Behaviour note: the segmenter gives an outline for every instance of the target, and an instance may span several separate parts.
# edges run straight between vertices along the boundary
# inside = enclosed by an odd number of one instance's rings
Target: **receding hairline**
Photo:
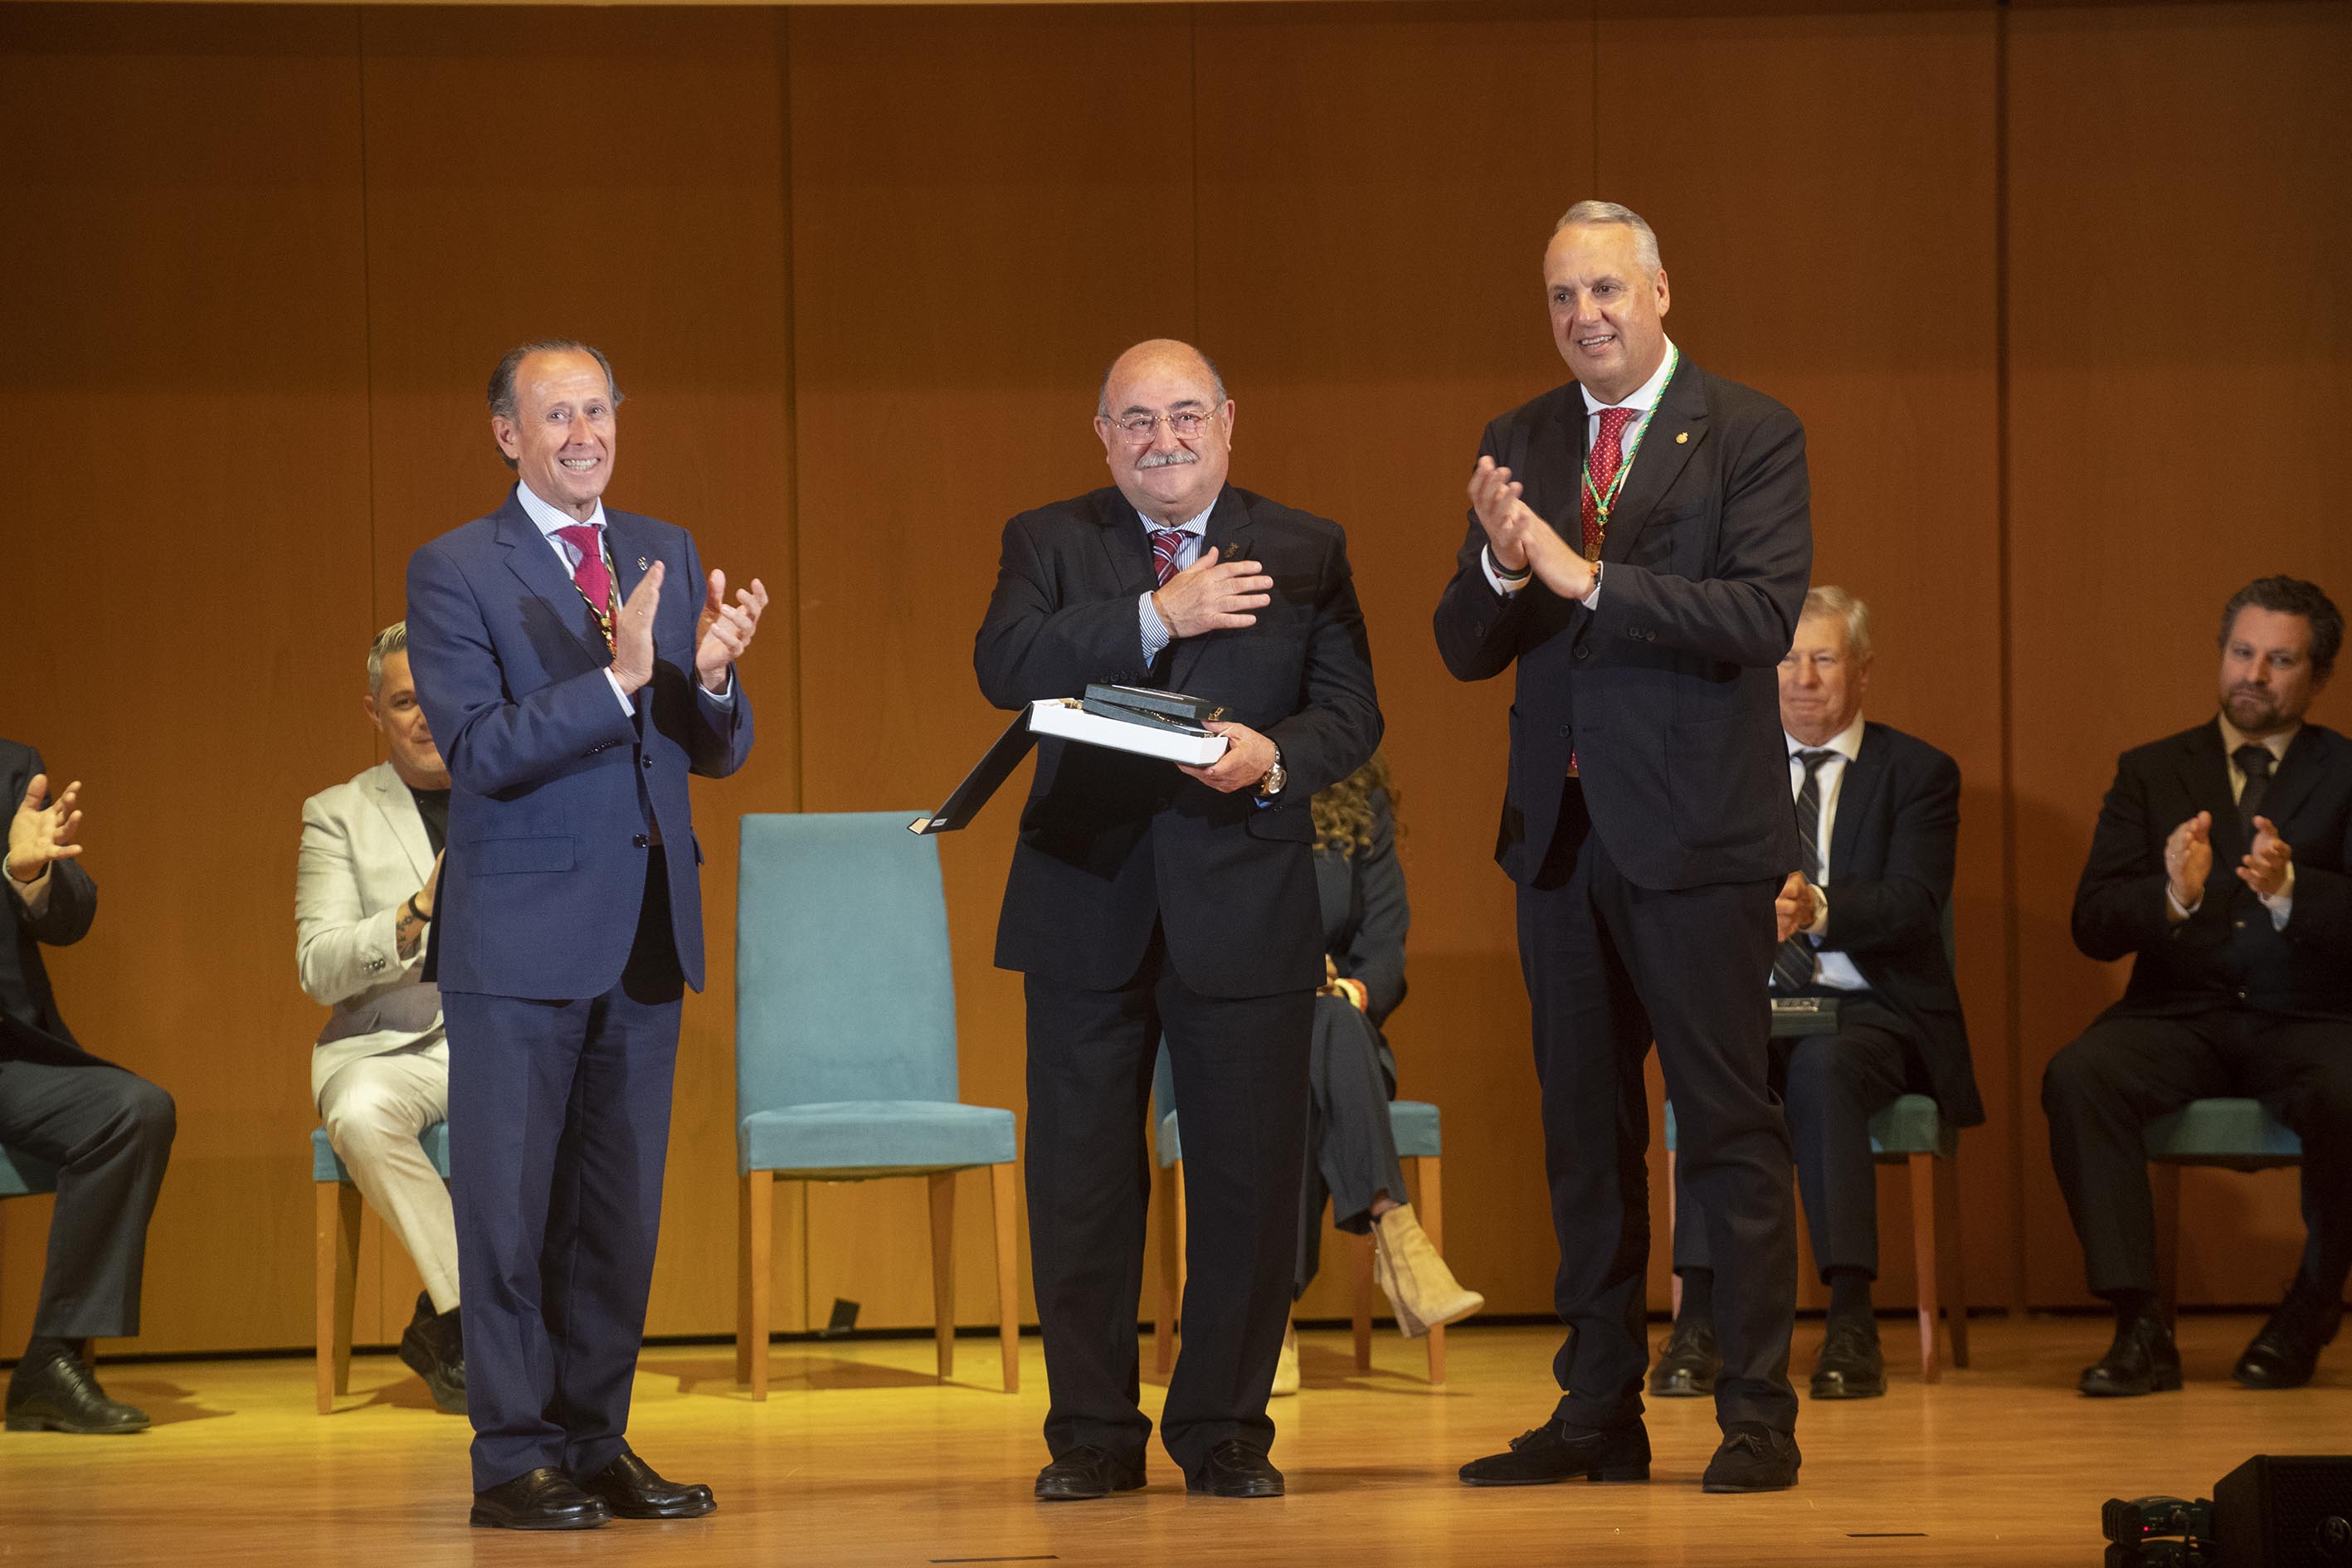
[[[1187,367],[1205,373],[1214,395],[1210,407],[1221,407],[1231,399],[1220,371],[1208,355],[1192,344],[1175,339],[1150,339],[1132,345],[1116,357],[1107,368],[1098,385],[1097,417],[1112,417],[1108,394],[1113,380],[1132,359],[1139,367],[1164,360],[1188,363]]]

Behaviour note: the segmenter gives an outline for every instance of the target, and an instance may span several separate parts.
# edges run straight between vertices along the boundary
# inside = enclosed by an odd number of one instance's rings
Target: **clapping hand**
[[[656,560],[622,605],[614,625],[614,659],[611,671],[625,691],[632,694],[651,681],[654,667],[654,632],[660,590],[666,572],[665,563]]]
[[[1790,873],[1775,900],[1777,940],[1785,942],[1811,924],[1818,912],[1813,889],[1801,871]]]
[[[2260,896],[2275,897],[2284,890],[2292,864],[2292,847],[2280,837],[2272,819],[2257,815],[2253,819],[2255,833],[2252,847],[2237,869],[2238,876]]]
[[[80,781],[72,782],[53,802],[48,797],[47,774],[37,773],[32,777],[10,823],[5,866],[7,875],[23,885],[38,881],[53,861],[79,858],[83,847],[75,840],[82,816],[78,806]]]
[[[1469,499],[1488,540],[1488,548],[1497,567],[1511,574],[1531,566],[1537,578],[1563,598],[1580,600],[1591,594],[1593,584],[1593,567],[1522,500],[1523,486],[1489,457],[1481,457],[1469,482]]]
[[[750,647],[759,619],[768,602],[768,594],[759,579],[753,578],[748,590],[738,590],[734,605],[726,604],[724,572],[713,569],[709,575],[706,596],[697,625],[696,668],[705,689],[716,694],[726,690],[730,667]]]
[[[2164,863],[2173,900],[2184,910],[2194,910],[2201,901],[2205,883],[2211,868],[2212,852],[2210,841],[2211,812],[2202,811],[2178,826],[2168,837],[2164,849]]]

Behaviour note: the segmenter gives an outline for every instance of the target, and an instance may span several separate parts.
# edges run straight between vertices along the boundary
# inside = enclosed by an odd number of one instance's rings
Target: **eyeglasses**
[[[1162,415],[1137,413],[1124,416],[1112,422],[1131,442],[1143,443],[1152,440],[1160,423],[1165,422],[1173,436],[1180,439],[1191,439],[1200,436],[1214,417],[1213,414],[1192,410],[1183,410]]]

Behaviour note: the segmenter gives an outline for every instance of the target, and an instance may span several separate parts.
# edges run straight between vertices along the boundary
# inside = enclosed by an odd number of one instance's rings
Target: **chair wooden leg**
[[[335,1396],[348,1392],[355,1297],[361,1199],[356,1187],[331,1180],[315,1184],[316,1357],[316,1401],[320,1415],[332,1413]]]
[[[942,1383],[950,1379],[953,1372],[955,1309],[953,1266],[955,1172],[941,1172],[929,1176],[936,1352],[938,1376]]]
[[[1676,1208],[1678,1191],[1676,1181],[1677,1152],[1669,1149],[1667,1153],[1665,1176],[1668,1200],[1667,1230],[1670,1264],[1670,1313],[1678,1319],[1683,1289],[1682,1278],[1671,1267],[1671,1257],[1678,1222]]]
[[[1016,1188],[1013,1164],[1007,1163],[990,1166],[1003,1392],[1017,1394],[1020,1384]]]
[[[1935,1199],[1935,1154],[1913,1152],[1908,1158],[1922,1381],[1933,1384],[1940,1380],[1937,1221]]]
[[[1155,1169],[1156,1203],[1160,1229],[1160,1264],[1159,1301],[1154,1331],[1155,1369],[1162,1376],[1171,1372],[1174,1359],[1176,1322],[1181,1299],[1181,1227],[1177,1213],[1178,1187],[1170,1166],[1159,1165]]]
[[[2169,1163],[2154,1163],[2150,1172],[2151,1194],[2154,1205],[2157,1289],[2159,1307],[2168,1323],[2174,1321],[2177,1311],[2179,1279],[2180,1165]]]
[[[1171,1212],[1173,1216],[1176,1268],[1174,1284],[1177,1306],[1174,1316],[1180,1352],[1183,1321],[1183,1303],[1189,1279],[1188,1256],[1189,1232],[1183,1159],[1180,1158],[1170,1164],[1172,1192]],[[1172,1355],[1170,1367],[1172,1372]]]
[[[753,1170],[740,1179],[739,1217],[737,1382],[749,1387],[753,1401],[763,1401],[768,1397],[772,1278],[773,1173]]]
[[[1939,1282],[1944,1296],[1953,1365],[1964,1369],[1969,1366],[1969,1295],[1965,1285],[1964,1257],[1958,1195],[1956,1160],[1937,1160],[1934,1170],[1937,1243],[1940,1256]]]
[[[1420,1222],[1433,1249],[1443,1256],[1444,1236],[1441,1162],[1437,1156],[1423,1156],[1414,1161],[1418,1190],[1417,1210]],[[1432,1388],[1442,1388],[1445,1382],[1445,1329],[1441,1325],[1432,1327],[1426,1334],[1429,1380]]]
[[[1351,1281],[1353,1346],[1355,1370],[1360,1373],[1370,1371],[1374,1243],[1370,1234],[1359,1237],[1351,1235],[1347,1237]]]

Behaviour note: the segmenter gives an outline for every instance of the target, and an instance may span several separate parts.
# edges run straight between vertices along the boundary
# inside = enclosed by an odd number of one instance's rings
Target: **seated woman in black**
[[[1312,1093],[1294,1298],[1304,1292],[1318,1272],[1322,1209],[1328,1199],[1338,1228],[1374,1238],[1376,1279],[1390,1300],[1401,1331],[1410,1338],[1465,1317],[1483,1306],[1483,1296],[1461,1288],[1419,1224],[1409,1203],[1387,1108],[1397,1089],[1394,1059],[1380,1026],[1405,995],[1404,944],[1410,916],[1396,841],[1394,793],[1385,755],[1376,754],[1362,769],[1315,796],[1316,862],[1327,956],[1327,982],[1318,998],[1310,1067]],[[1295,1336],[1286,1335],[1274,1392],[1295,1392],[1298,1383]]]

